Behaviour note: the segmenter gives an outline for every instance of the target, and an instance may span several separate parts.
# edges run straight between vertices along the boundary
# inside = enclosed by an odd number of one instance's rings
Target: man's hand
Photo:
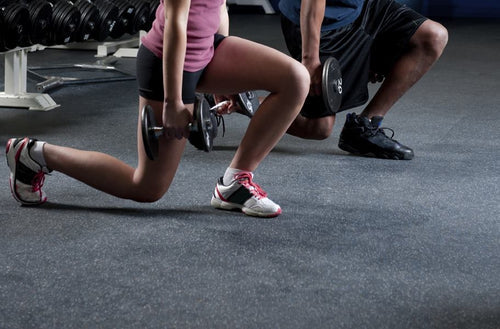
[[[319,58],[315,61],[311,61],[303,60],[302,62],[303,64],[307,69],[310,75],[311,81],[309,96],[318,96],[322,94],[322,65],[319,60]]]

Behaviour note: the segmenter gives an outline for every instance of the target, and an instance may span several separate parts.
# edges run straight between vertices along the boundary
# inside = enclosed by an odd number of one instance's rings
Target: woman
[[[192,120],[195,91],[214,94],[234,94],[247,90],[266,90],[270,92],[250,122],[246,132],[226,172],[217,182],[211,203],[215,208],[230,209],[240,209],[247,215],[263,217],[277,217],[282,211],[253,180],[253,172],[281,138],[300,110],[309,88],[309,76],[307,70],[298,62],[278,51],[250,41],[227,35],[229,23],[225,0],[161,0],[152,28],[144,38],[137,59],[137,78],[139,85],[139,110],[148,105],[152,107],[158,122],[163,122],[164,133],[159,142],[159,157],[153,161],[146,156],[138,122],[138,167],[134,168],[117,159],[102,153],[85,151],[58,146],[28,138],[10,139],[7,144],[6,155],[11,172],[10,177],[12,193],[16,200],[24,204],[40,204],[47,200],[42,189],[44,174],[56,170],[79,180],[95,188],[118,197],[144,202],[153,202],[161,198],[169,188],[179,164],[189,133],[188,125]]]

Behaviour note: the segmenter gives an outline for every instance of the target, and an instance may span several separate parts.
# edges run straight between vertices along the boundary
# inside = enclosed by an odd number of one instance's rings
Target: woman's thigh
[[[244,91],[253,90],[266,90],[270,92],[275,92],[288,88],[293,88],[294,84],[309,83],[308,78],[301,64],[287,55],[275,49],[247,40],[231,36],[225,38],[216,49],[212,61],[208,64],[197,88],[200,91],[209,93],[232,94]],[[304,77],[306,81],[297,81],[303,79]]]

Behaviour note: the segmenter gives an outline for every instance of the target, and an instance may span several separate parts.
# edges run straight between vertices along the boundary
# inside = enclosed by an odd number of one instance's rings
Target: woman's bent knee
[[[298,62],[294,65],[294,69],[292,71],[293,77],[297,83],[297,93],[299,97],[305,100],[305,98],[308,94],[310,89],[310,75],[308,71],[305,66]]]
[[[131,199],[134,201],[142,203],[153,203],[159,200],[163,197],[164,193],[158,194],[145,193],[143,194],[137,195]]]
[[[148,184],[143,182],[135,184],[133,191],[132,190],[128,198],[134,201],[142,203],[152,203],[157,201],[161,199],[165,194],[168,190],[169,186],[165,186],[161,184]]]
[[[155,202],[159,200],[164,196],[165,192],[157,192],[149,190],[145,190],[137,193],[135,193],[130,197],[130,201],[131,200],[142,203],[151,203]]]
[[[292,98],[296,98],[301,101],[305,100],[310,88],[310,76],[307,70],[304,65],[294,59],[290,58],[290,65],[287,67],[286,74],[280,81],[279,85],[276,87],[283,93]]]

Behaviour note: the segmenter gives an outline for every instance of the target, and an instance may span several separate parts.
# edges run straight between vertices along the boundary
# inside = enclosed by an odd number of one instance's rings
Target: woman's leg
[[[253,172],[259,164],[278,142],[298,114],[309,91],[309,74],[303,65],[290,57],[272,48],[236,37],[226,37],[216,49],[214,57],[208,66],[198,86],[199,90],[210,93],[231,94],[251,90],[265,90],[270,92],[261,105],[251,120],[230,167]]]
[[[44,145],[44,158],[49,168],[63,173],[106,193],[119,197],[144,202],[151,202],[160,199],[168,189],[176,171],[186,143],[185,139],[180,140],[174,139],[170,140],[160,137],[159,144],[159,157],[154,162],[148,159],[144,150],[139,118],[137,138],[138,144],[138,167],[134,168],[123,162],[109,155],[103,153],[81,150],[49,144]],[[157,122],[161,122],[161,115],[163,106],[163,102],[149,101],[140,97],[139,107],[140,111],[148,103],[154,109]]]

